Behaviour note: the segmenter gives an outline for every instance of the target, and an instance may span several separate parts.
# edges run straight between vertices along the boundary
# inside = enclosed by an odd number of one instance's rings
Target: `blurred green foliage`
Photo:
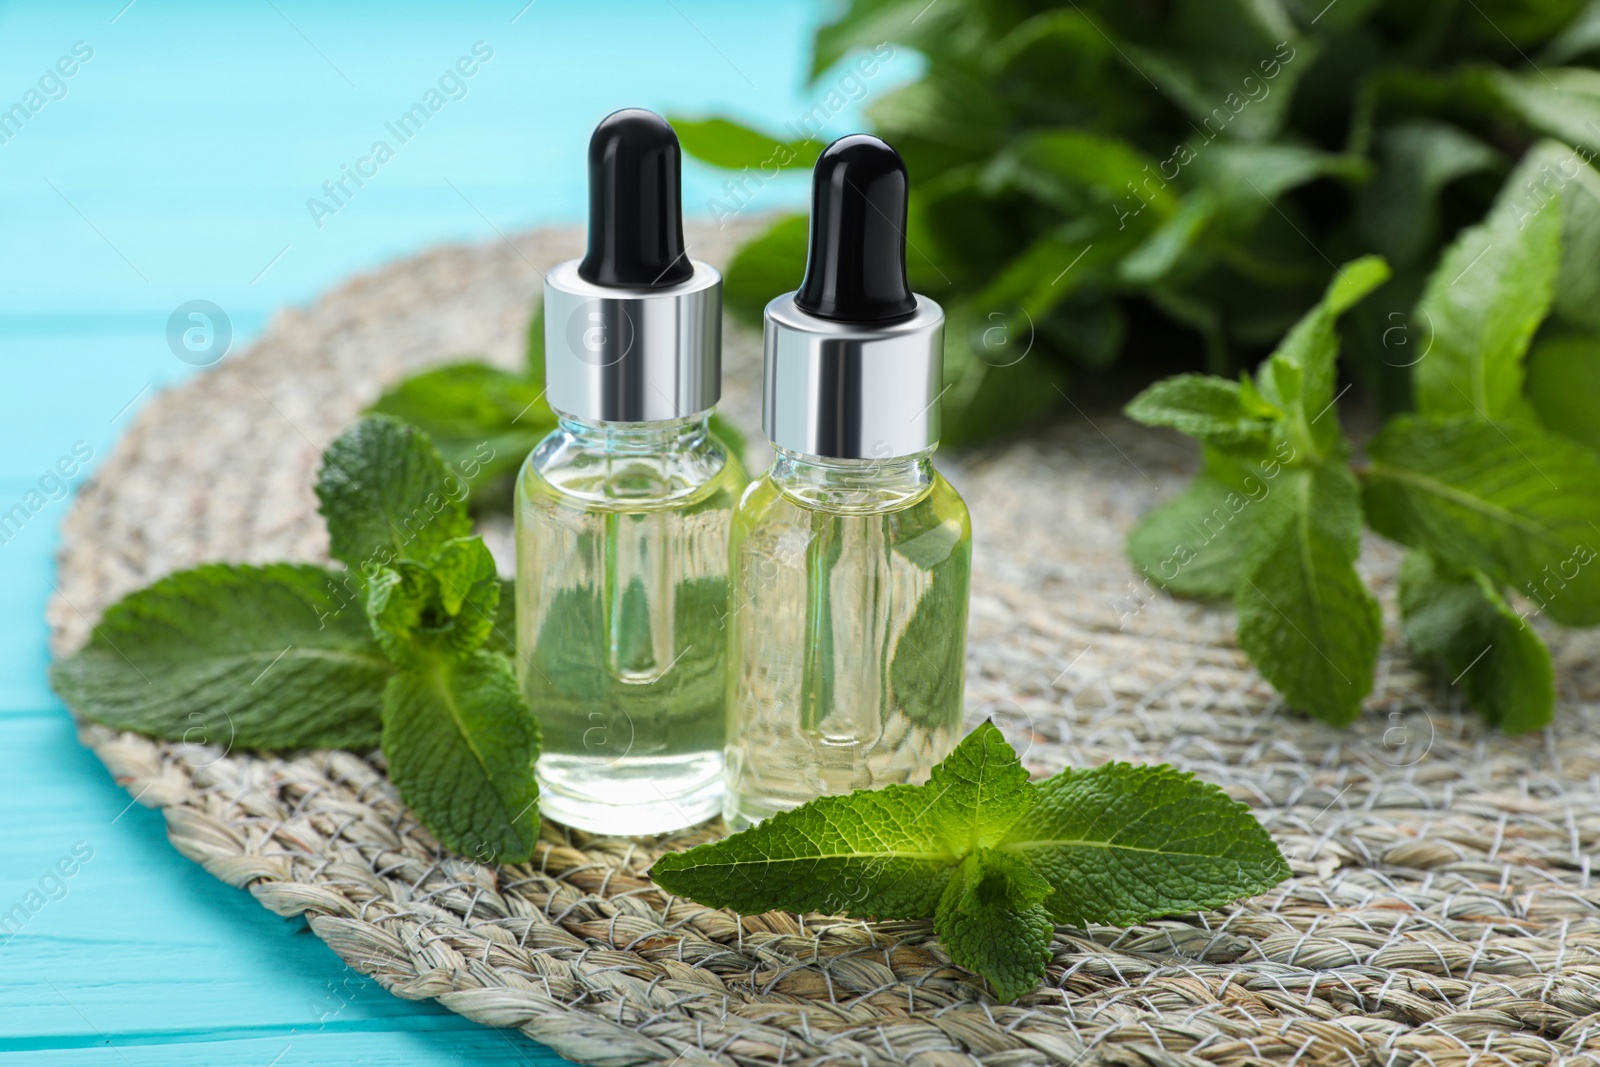
[[[942,301],[949,317],[944,439],[957,444],[1001,432],[1056,406],[1070,369],[1099,369],[1119,359],[1142,378],[1196,367],[1231,376],[1255,364],[1321,296],[1339,264],[1367,252],[1384,255],[1395,280],[1346,318],[1345,368],[1388,413],[1412,407],[1410,365],[1426,337],[1406,316],[1443,247],[1458,230],[1482,218],[1510,170],[1542,134],[1576,146],[1600,141],[1600,9],[1577,0],[1087,0],[1063,3],[985,0],[855,0],[816,35],[812,71],[818,93],[836,92],[861,58],[913,50],[927,59],[922,77],[876,96],[867,109],[872,128],[903,153],[912,179],[907,261],[916,289]],[[1549,351],[1552,361],[1595,350],[1588,335],[1600,329],[1600,198],[1568,213],[1567,254],[1550,329],[1581,333]],[[772,295],[795,288],[803,272],[806,223],[793,215],[744,248],[727,273],[727,307],[753,324]],[[759,173],[809,165],[821,144],[765,133],[726,120],[673,117],[688,153],[716,166]],[[1600,190],[1585,151],[1581,183]],[[758,181],[747,201],[760,210]]]

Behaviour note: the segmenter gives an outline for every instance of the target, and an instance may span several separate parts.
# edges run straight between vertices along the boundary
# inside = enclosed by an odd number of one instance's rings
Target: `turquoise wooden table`
[[[65,455],[91,458],[69,481],[80,483],[152,393],[200,370],[176,357],[167,340],[168,315],[187,300],[208,299],[226,311],[237,350],[278,307],[308,299],[346,275],[442,240],[495,239],[497,231],[583,218],[583,161],[589,127],[615,106],[736,114],[776,129],[808,111],[828,88],[805,86],[810,35],[822,13],[813,2],[507,0],[480,4],[325,5],[277,0],[225,5],[146,0],[0,5],[0,514],[23,503],[27,520],[0,529],[0,790],[0,942],[0,1051],[8,1064],[295,1065],[553,1064],[564,1061],[518,1034],[481,1028],[434,1005],[402,1002],[347,968],[298,921],[281,920],[179,856],[167,842],[160,816],[134,803],[77,741],[68,714],[47,688],[44,604],[51,590],[56,530],[70,503],[49,471]],[[444,105],[359,187],[347,183],[332,212],[310,208],[371,146],[465,56],[477,59],[473,75],[444,81]],[[726,176],[691,164],[685,173],[687,211],[703,214]],[[802,203],[803,175],[763,188],[761,211]],[[906,60],[869,87],[868,98],[914,73]],[[830,133],[848,132],[861,113],[856,101],[830,123]]]

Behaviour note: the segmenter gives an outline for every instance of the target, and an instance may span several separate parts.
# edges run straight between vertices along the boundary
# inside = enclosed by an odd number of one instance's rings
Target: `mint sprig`
[[[1232,382],[1189,374],[1154,385],[1127,406],[1130,418],[1175,428],[1205,443],[1205,469],[1185,493],[1155,509],[1129,537],[1129,554],[1151,582],[1183,595],[1234,597],[1240,645],[1290,704],[1336,725],[1352,722],[1372,684],[1382,627],[1378,605],[1355,571],[1362,523],[1415,550],[1402,575],[1402,628],[1416,656],[1439,666],[1469,704],[1502,729],[1517,733],[1549,724],[1555,703],[1549,653],[1527,621],[1540,613],[1574,626],[1600,625],[1600,500],[1600,460],[1586,422],[1552,399],[1547,379],[1531,397],[1524,388],[1527,353],[1563,289],[1563,234],[1587,248],[1593,210],[1583,183],[1600,187],[1600,175],[1575,160],[1579,180],[1547,196],[1535,179],[1568,154],[1549,143],[1538,146],[1512,176],[1484,222],[1459,234],[1424,287],[1412,319],[1426,330],[1413,373],[1418,412],[1394,417],[1367,446],[1368,465],[1352,471],[1334,408],[1335,319],[1384,280],[1387,268],[1372,258],[1345,265],[1319,305],[1298,324],[1255,376]],[[1575,342],[1560,334],[1545,350],[1567,353]],[[1531,605],[1519,611],[1511,594]]]
[[[404,671],[389,681],[383,699],[383,746],[392,780],[408,803],[442,842],[479,860],[519,861],[530,856],[539,834],[538,793],[533,771],[539,740],[538,728],[526,708],[507,657],[477,650],[461,656],[437,656],[424,667]]]
[[[339,573],[319,566],[279,563],[265,566],[209,564],[164,577],[109,607],[83,649],[51,666],[51,686],[78,713],[119,728],[169,738],[186,744],[267,748],[336,747],[367,749],[378,743],[383,689],[394,672]]]
[[[1346,462],[1347,452],[1333,408],[1338,317],[1389,278],[1382,259],[1369,257],[1345,264],[1320,301],[1290,332],[1256,374],[1235,382],[1199,375],[1184,376],[1152,385],[1127,406],[1127,415],[1146,424],[1172,427],[1202,440],[1207,446],[1206,470],[1186,494],[1153,513],[1129,538],[1134,561],[1154,583],[1191,595],[1232,595],[1239,610],[1238,638],[1256,666],[1295,705],[1334,725],[1353,721],[1373,684],[1381,627],[1379,606],[1355,573],[1361,525],[1358,485]]]
[[[1512,734],[1542,728],[1550,723],[1554,697],[1554,675],[1551,654],[1546,646],[1507,601],[1494,582],[1481,571],[1455,569],[1422,551],[1407,554],[1401,568],[1399,593],[1406,639],[1413,654],[1438,662],[1450,677],[1459,678],[1471,704],[1494,723]]]
[[[52,684],[77,713],[114,726],[176,741],[265,750],[313,747],[382,748],[400,795],[445,846],[482,860],[517,862],[532,854],[539,828],[534,767],[540,736],[511,669],[510,599],[483,540],[471,535],[464,484],[421,431],[388,416],[369,416],[329,447],[316,487],[335,558],[346,564],[346,572],[305,565],[234,566],[215,563],[167,576],[110,607],[83,649],[52,666]]]
[[[935,932],[955,962],[988,978],[1000,1000],[1011,1001],[1035,988],[1046,972],[1054,922],[1132,924],[1163,915],[1218,906],[1271,888],[1290,874],[1279,849],[1249,811],[1217,788],[1167,766],[1111,764],[1031,783],[1015,752],[993,724],[985,722],[932,771],[929,782],[820,798],[723,840],[660,857],[649,873],[661,888],[701,903],[751,914],[780,909],[882,919],[932,919]]]
[[[481,859],[520,860],[532,854],[539,828],[533,770],[539,747],[538,728],[519,691],[507,657],[481,650],[495,630],[503,587],[487,547],[470,530],[463,489],[424,433],[390,416],[368,416],[329,448],[316,487],[335,556],[367,579],[366,613],[376,639],[401,673],[388,683],[383,698],[383,748],[394,784],[422,820],[448,847]]]

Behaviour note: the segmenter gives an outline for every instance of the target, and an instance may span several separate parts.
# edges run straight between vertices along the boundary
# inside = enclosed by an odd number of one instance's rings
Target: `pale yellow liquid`
[[[519,476],[517,508],[517,615],[520,676],[525,695],[542,729],[542,753],[537,765],[541,810],[554,820],[594,832],[631,835],[664,832],[714,817],[721,807],[726,687],[727,539],[731,513],[745,477],[737,462],[721,453],[686,463],[661,455],[576,447],[545,463],[537,450]]]
[[[728,792],[723,813],[736,829],[819,796],[924,779],[959,739],[970,567],[970,523],[965,505],[945,480],[929,468],[931,479],[911,494],[816,494],[786,491],[768,474],[750,486],[735,516],[731,542],[733,577],[729,664]]]

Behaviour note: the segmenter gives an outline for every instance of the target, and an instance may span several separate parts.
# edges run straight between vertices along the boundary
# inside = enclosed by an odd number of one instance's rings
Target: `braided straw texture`
[[[162,742],[85,723],[80,735],[133,796],[162,811],[177,849],[281,916],[300,915],[349,964],[404,998],[431,998],[483,1024],[517,1028],[576,1061],[593,1064],[974,1064],[1311,1065],[1600,1062],[1600,890],[1590,870],[1600,830],[1597,648],[1593,637],[1549,632],[1561,681],[1559,723],[1544,735],[1510,739],[1478,727],[1447,682],[1417,672],[1393,635],[1395,549],[1369,541],[1362,566],[1383,597],[1391,627],[1366,715],[1354,730],[1334,730],[1286,712],[1234,644],[1231,611],[1149,594],[1136,585],[1121,544],[1138,515],[1179,488],[1195,463],[1191,447],[1086,401],[1045,431],[942,461],[974,514],[975,549],[967,698],[969,725],[992,716],[1037,775],[1114,759],[1170,762],[1219,784],[1254,808],[1292,861],[1293,880],[1236,908],[1124,928],[1058,929],[1047,980],[1035,994],[1003,1007],[943,954],[926,923],[872,923],[778,913],[742,918],[658,893],[642,874],[657,851],[703,840],[706,829],[648,842],[588,837],[547,823],[534,860],[496,869],[444,853],[398,800],[375,753],[311,752],[285,758]],[[324,447],[389,383],[468,352],[513,368],[544,267],[579,252],[575,231],[539,231],[485,246],[442,248],[346,284],[307,309],[283,311],[254,346],[152,400],[79,497],[65,525],[57,594],[48,608],[57,653],[77,647],[104,606],[166,572],[205,561],[326,560],[326,539],[310,488]],[[757,426],[759,339],[737,330],[728,336],[727,412],[748,428]],[[693,254],[722,263],[748,227],[693,232]],[[486,531],[501,560],[510,559],[504,521]]]

